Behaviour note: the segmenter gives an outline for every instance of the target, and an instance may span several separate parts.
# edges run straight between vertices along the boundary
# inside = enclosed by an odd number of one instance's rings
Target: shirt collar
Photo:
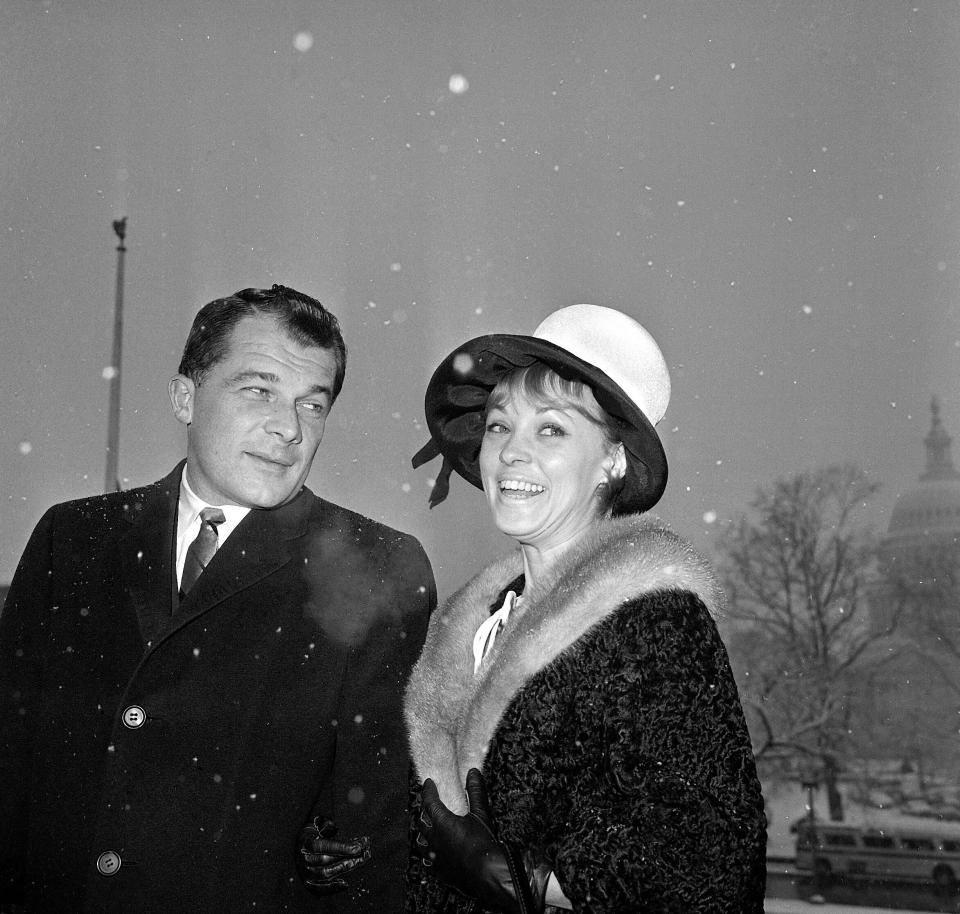
[[[188,482],[187,469],[185,465],[181,478],[181,483],[178,510],[179,529],[184,530],[199,516],[201,510],[206,507],[217,507],[222,510],[226,519],[226,524],[221,526],[221,541],[235,528],[251,509],[247,507],[232,505],[211,505],[200,498],[193,490]]]

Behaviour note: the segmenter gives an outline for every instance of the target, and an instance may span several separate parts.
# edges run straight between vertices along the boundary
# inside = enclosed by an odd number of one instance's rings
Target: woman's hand
[[[483,777],[477,769],[470,769],[465,782],[470,811],[462,817],[452,813],[443,803],[432,780],[428,779],[423,783],[422,804],[417,843],[422,851],[424,866],[432,869],[439,879],[469,896],[510,912],[521,914],[543,914],[545,903],[544,898],[550,870],[546,865],[534,866],[529,854],[523,854],[498,842],[495,836]]]

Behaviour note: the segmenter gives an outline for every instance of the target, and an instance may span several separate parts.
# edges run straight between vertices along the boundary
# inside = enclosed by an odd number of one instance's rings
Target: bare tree
[[[731,647],[740,670],[743,694],[758,757],[817,763],[826,784],[832,818],[842,818],[842,804],[835,784],[856,727],[857,695],[865,676],[880,661],[871,646],[890,633],[870,624],[867,593],[875,561],[875,539],[870,529],[859,521],[860,513],[880,488],[856,466],[844,463],[777,479],[770,488],[759,488],[751,504],[751,514],[729,528],[720,541],[721,561],[732,619]]]

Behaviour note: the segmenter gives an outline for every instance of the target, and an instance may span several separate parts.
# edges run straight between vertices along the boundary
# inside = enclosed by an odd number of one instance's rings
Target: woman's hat
[[[478,459],[484,431],[484,413],[488,395],[505,374],[540,361],[565,379],[586,382],[603,409],[614,419],[625,447],[627,467],[623,488],[614,501],[614,514],[636,513],[651,508],[663,494],[667,478],[667,463],[662,444],[654,428],[666,410],[671,390],[668,368],[656,341],[640,323],[615,309],[588,304],[577,304],[552,312],[530,335],[492,334],[472,339],[449,354],[432,375],[425,396],[425,413],[432,440],[413,457],[414,468],[442,454],[444,462],[429,502],[432,508],[448,494],[450,472],[454,470],[475,487],[482,488]]]

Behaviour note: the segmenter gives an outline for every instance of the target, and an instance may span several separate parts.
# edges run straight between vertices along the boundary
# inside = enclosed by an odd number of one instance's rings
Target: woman
[[[657,522],[641,516],[664,491],[668,466],[654,426],[664,414],[670,391],[667,366],[653,338],[634,320],[612,309],[577,304],[551,314],[530,336],[492,335],[469,341],[443,361],[427,387],[426,410],[432,441],[414,459],[415,466],[441,453],[445,460],[433,501],[443,500],[451,470],[484,489],[496,526],[519,543],[519,550],[486,568],[435,612],[424,648],[406,689],[405,710],[417,777],[413,793],[413,841],[406,902],[407,912],[543,911],[548,904],[589,912],[762,912],[765,877],[765,823],[761,794],[738,694],[713,617],[721,610],[721,594],[710,568],[686,543]]]

